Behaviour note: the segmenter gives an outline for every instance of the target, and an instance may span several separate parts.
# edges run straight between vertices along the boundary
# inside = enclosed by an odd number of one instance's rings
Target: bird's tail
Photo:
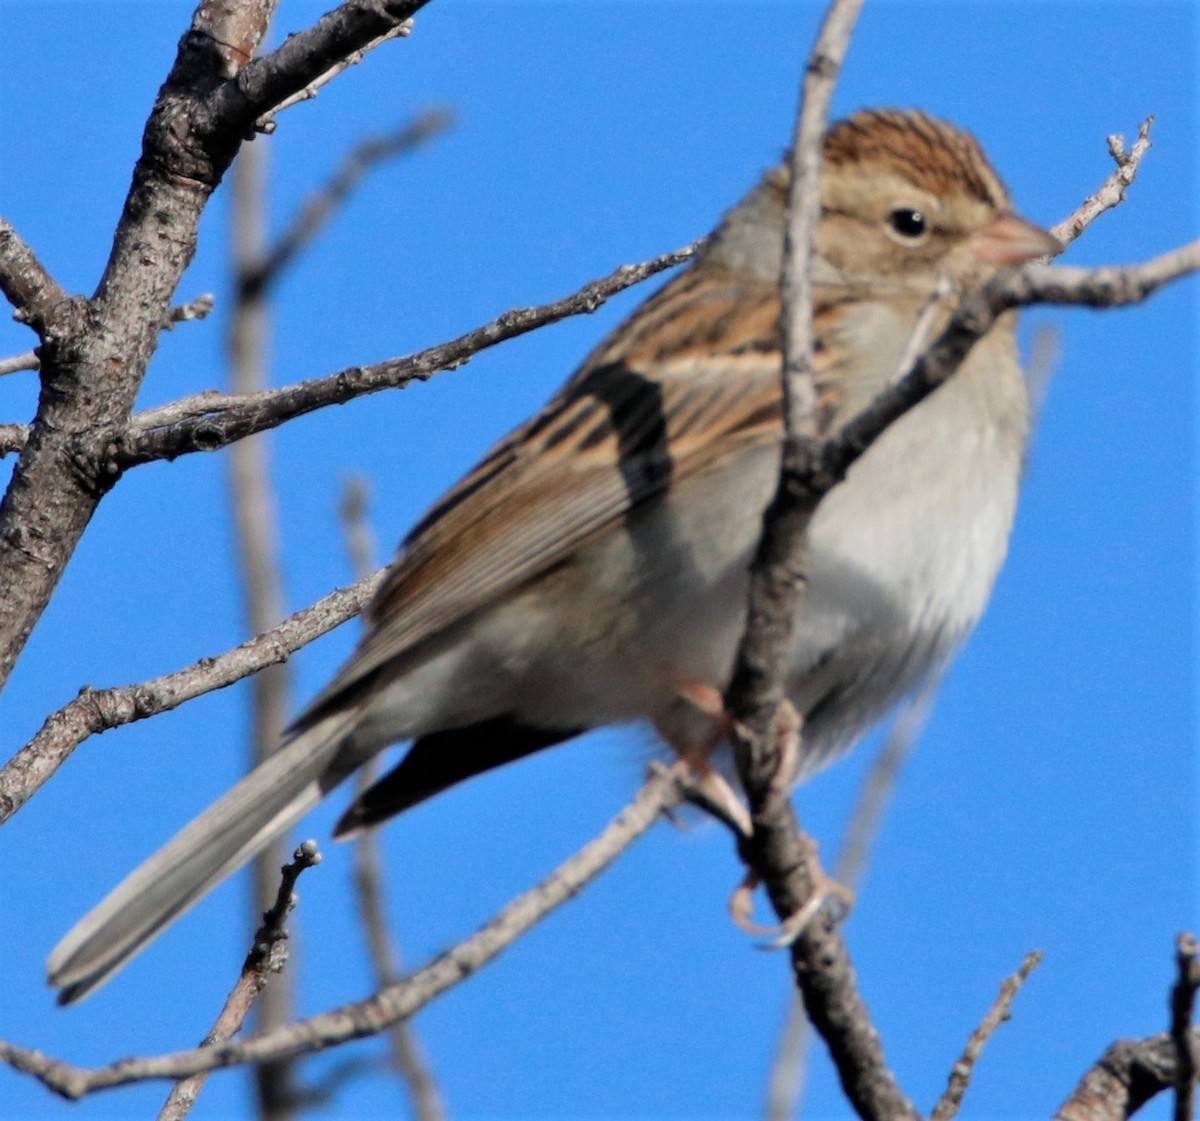
[[[348,768],[331,766],[354,722],[353,712],[333,712],[283,745],[128,876],[107,897],[75,925],[53,950],[46,964],[49,982],[60,989],[59,1003],[73,1003],[101,984],[150,942],[165,927],[294,824],[346,775]]]

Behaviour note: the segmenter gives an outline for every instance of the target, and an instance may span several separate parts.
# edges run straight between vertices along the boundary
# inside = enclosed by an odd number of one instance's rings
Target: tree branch
[[[179,1079],[226,1066],[290,1057],[372,1035],[408,1017],[488,963],[550,912],[572,898],[654,824],[660,814],[678,807],[682,797],[677,768],[655,768],[632,802],[600,834],[529,891],[510,902],[478,932],[406,978],[367,999],[247,1040],[142,1059],[128,1059],[96,1069],[80,1068],[18,1045],[0,1041],[0,1061],[36,1078],[54,1092],[72,1100],[98,1090],[151,1079]]]
[[[402,27],[429,0],[347,0],[307,29],[289,36],[276,50],[250,61],[233,82],[224,83],[214,90],[205,108],[215,127],[223,130],[234,125],[242,136],[254,129],[259,119],[311,95],[308,90],[323,85],[352,64],[367,50],[403,32]]]
[[[37,371],[40,367],[40,362],[35,350],[31,350],[0,360],[0,376],[26,371]]]
[[[857,892],[864,877],[869,854],[881,827],[885,810],[892,797],[900,771],[918,742],[930,715],[940,680],[932,681],[899,711],[859,790],[832,873],[836,881]],[[764,1114],[766,1121],[790,1121],[796,1114],[803,1089],[810,1030],[802,999],[793,988],[777,1049],[768,1077]]]
[[[359,613],[382,582],[386,570],[380,570],[365,580],[333,592],[284,620],[281,624],[216,657],[206,657],[179,670],[140,683],[98,690],[85,686],[76,698],[49,716],[39,731],[0,771],[0,826],[14,814],[56,771],[77,746],[92,735],[167,711],[199,696],[227,686],[269,665],[285,661],[291,654]]]
[[[1125,1121],[1157,1094],[1173,1087],[1177,1079],[1176,1044],[1167,1032],[1139,1040],[1122,1040],[1111,1045],[1093,1067],[1089,1069],[1054,1115],[1053,1121]],[[1193,1028],[1190,1035],[1192,1048],[1200,1047],[1200,1029]]]
[[[637,265],[620,267],[606,277],[592,281],[571,295],[538,307],[514,309],[453,340],[405,357],[367,366],[352,367],[330,375],[255,394],[223,395],[210,391],[134,415],[116,457],[122,468],[199,451],[211,451],[327,405],[341,404],[362,395],[425,380],[441,371],[459,367],[481,350],[572,315],[593,312],[615,294],[659,272],[692,258],[700,242]]]
[[[60,320],[65,313],[70,311],[72,300],[43,267],[28,244],[23,241],[9,222],[0,217],[0,290],[14,308],[14,318],[29,325],[43,339],[61,327]]]
[[[983,1020],[969,1038],[963,1053],[955,1064],[950,1076],[948,1085],[936,1104],[930,1116],[930,1121],[951,1121],[958,1114],[975,1066],[992,1035],[1001,1024],[1011,1018],[1011,1007],[1017,993],[1033,970],[1040,964],[1043,956],[1039,950],[1026,955],[1020,968],[1003,982],[999,994]]]
[[[1171,1036],[1176,1052],[1175,1100],[1174,1121],[1195,1121],[1195,1088],[1198,1070],[1197,1049],[1192,1030],[1192,1023],[1197,989],[1200,985],[1200,944],[1190,932],[1178,935],[1176,957],[1178,976],[1171,994]]]
[[[288,932],[284,924],[297,901],[294,891],[295,883],[303,871],[320,863],[321,857],[315,841],[305,842],[294,851],[291,861],[282,867],[280,881],[273,903],[265,912],[236,984],[230,993],[213,1027],[199,1046],[203,1048],[226,1042],[240,1031],[255,1000],[268,987],[271,976],[282,972],[288,960]],[[199,1073],[175,1083],[156,1121],[181,1121],[190,1111],[207,1078],[207,1073]]]
[[[0,424],[0,458],[12,454],[19,453],[28,441],[31,430],[29,425],[14,423]]]
[[[406,37],[411,34],[413,23],[412,19],[406,19],[371,40],[361,47],[335,63],[301,89],[290,95],[256,120],[254,128],[258,131],[269,134],[274,132],[276,125],[275,116],[298,103],[315,98],[321,88],[350,67],[361,62],[367,53],[391,39]]]
[[[1124,201],[1126,189],[1136,177],[1142,159],[1151,146],[1149,133],[1154,117],[1147,117],[1139,127],[1139,135],[1131,150],[1126,151],[1123,137],[1114,133],[1107,140],[1109,152],[1118,167],[1093,195],[1088,196],[1076,211],[1049,231],[1065,246],[1078,237],[1099,215]]]
[[[812,893],[809,855],[785,784],[776,781],[782,755],[776,734],[783,694],[782,665],[801,597],[806,564],[802,534],[817,500],[809,467],[818,446],[812,366],[811,254],[820,205],[819,179],[822,140],[832,91],[860,5],[859,0],[837,0],[828,8],[805,72],[792,154],[788,229],[781,280],[783,304],[785,435],[779,487],[764,517],[763,532],[752,569],[747,625],[724,702],[734,727],[734,753],[739,776],[749,801],[755,831],[741,847],[744,861],[762,880],[777,913],[783,920],[797,913]],[[825,1040],[850,1103],[863,1118],[918,1118],[887,1067],[880,1043],[859,993],[845,946],[829,922],[820,915],[792,945],[793,970],[811,1020]]]

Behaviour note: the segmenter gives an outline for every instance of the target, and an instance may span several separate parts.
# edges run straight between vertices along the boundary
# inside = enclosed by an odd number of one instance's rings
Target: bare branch
[[[0,1041],[0,1061],[36,1078],[54,1092],[72,1100],[98,1090],[140,1081],[168,1078],[173,1080],[228,1066],[298,1055],[371,1035],[405,1019],[488,963],[550,912],[572,898],[654,824],[660,814],[678,807],[681,797],[677,768],[652,768],[650,776],[629,805],[600,834],[529,891],[510,902],[479,931],[405,979],[367,999],[247,1040],[142,1059],[128,1059],[96,1069],[80,1068],[18,1045]]]
[[[30,350],[6,359],[0,359],[0,376],[26,371],[37,371],[40,367],[40,361],[35,350]]]
[[[1032,971],[1040,964],[1043,955],[1039,950],[1027,953],[1019,969],[1003,982],[998,996],[981,1023],[970,1036],[963,1053],[954,1065],[947,1088],[942,1094],[930,1116],[930,1121],[952,1121],[959,1111],[975,1065],[995,1030],[1004,1022],[1011,1018],[1011,1007],[1017,993]]]
[[[29,438],[31,430],[29,425],[14,423],[0,424],[0,458],[12,454],[17,454],[23,449]]]
[[[1197,988],[1200,987],[1200,944],[1192,933],[1181,933],[1177,939],[1177,966],[1178,976],[1171,995],[1171,1036],[1176,1052],[1175,1098],[1174,1121],[1195,1121],[1195,1090],[1198,1068],[1198,1052],[1192,1030],[1192,1025]]]
[[[361,62],[368,52],[390,40],[410,36],[414,21],[407,19],[380,34],[358,49],[354,50],[331,66],[303,87],[290,95],[269,111],[259,117],[254,126],[257,131],[270,134],[276,127],[275,116],[294,105],[316,97],[320,89],[348,68]]]
[[[1148,135],[1154,119],[1151,115],[1139,127],[1139,135],[1131,150],[1126,151],[1123,137],[1114,134],[1108,137],[1108,151],[1118,166],[1094,194],[1085,199],[1078,209],[1049,231],[1065,246],[1075,239],[1102,213],[1117,206],[1124,200],[1126,188],[1133,182],[1143,157],[1152,145]]]
[[[14,318],[29,325],[44,339],[58,329],[61,317],[70,310],[71,298],[50,275],[40,263],[30,247],[23,241],[9,222],[0,217],[0,290],[14,308]]]
[[[370,3],[347,0],[306,30],[289,36],[277,49],[250,61],[233,82],[227,82],[214,91],[207,105],[214,121],[223,127],[236,125],[243,136],[256,127],[270,127],[265,121],[259,126],[260,118],[276,113],[285,103],[292,104],[311,95],[305,91],[326,83],[376,45],[408,32],[404,25],[429,0],[374,0]]]
[[[635,266],[622,266],[607,276],[593,281],[571,295],[538,307],[514,309],[455,339],[405,357],[368,366],[352,367],[337,373],[261,393],[226,396],[210,391],[135,415],[116,457],[124,467],[199,451],[211,451],[324,406],[343,403],[362,395],[426,380],[438,372],[459,367],[480,351],[566,317],[595,311],[616,293],[692,257],[701,243],[697,242]]]
[[[213,293],[203,293],[192,301],[172,307],[163,323],[163,330],[173,330],[176,324],[204,319],[213,311],[215,304]]]
[[[92,735],[173,709],[199,696],[227,686],[267,666],[286,660],[291,654],[359,613],[382,582],[384,569],[365,580],[337,590],[284,620],[281,624],[216,657],[206,657],[179,670],[140,683],[100,690],[84,687],[75,699],[49,716],[37,734],[0,771],[0,825],[10,817],[52,776],[77,745]]]
[[[163,330],[173,330],[175,325],[182,322],[188,322],[206,318],[214,309],[214,296],[210,293],[205,293],[191,301],[171,308],[163,323]],[[0,376],[25,371],[36,371],[40,369],[40,359],[36,351],[32,350],[4,359],[0,359]],[[0,455],[6,454],[4,450],[0,450]]]
[[[288,958],[288,932],[284,924],[296,904],[294,888],[300,874],[306,869],[320,863],[321,857],[315,842],[310,839],[296,849],[290,862],[282,867],[280,882],[273,904],[263,915],[263,922],[255,936],[253,945],[245,960],[239,977],[213,1027],[200,1044],[202,1048],[226,1042],[240,1031],[257,996],[268,987],[271,975],[282,973]],[[181,1121],[190,1111],[207,1078],[207,1073],[199,1073],[176,1083],[158,1115],[158,1121]]]
[[[455,119],[448,109],[426,110],[386,136],[364,139],[348,154],[326,185],[309,199],[275,243],[253,266],[243,270],[238,285],[248,296],[255,296],[277,279],[303,248],[310,244],[362,179],[381,163],[412,152],[451,128]]]
[[[1123,1040],[1111,1045],[1093,1067],[1089,1069],[1054,1116],[1053,1121],[1125,1121],[1156,1095],[1173,1087],[1177,1078],[1176,1043],[1167,1032],[1139,1040]],[[1200,1029],[1193,1028],[1190,1037],[1192,1049],[1200,1045]]]

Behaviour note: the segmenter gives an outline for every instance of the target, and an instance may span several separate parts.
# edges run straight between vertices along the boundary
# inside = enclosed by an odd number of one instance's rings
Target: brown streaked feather
[[[936,196],[965,191],[980,201],[1001,210],[1008,207],[1007,191],[976,141],[970,135],[918,111],[870,110],[859,112],[831,127],[825,139],[824,158],[830,167],[873,165],[894,172]]]
[[[558,564],[590,538],[624,522],[635,511],[662,495],[669,486],[751,446],[778,440],[780,420],[778,298],[772,286],[743,281],[702,262],[670,283],[592,356],[543,411],[504,440],[416,526],[369,610],[372,626],[352,659],[299,719],[299,726],[418,643]],[[649,315],[658,332],[644,329]],[[641,371],[653,366],[653,378]]]

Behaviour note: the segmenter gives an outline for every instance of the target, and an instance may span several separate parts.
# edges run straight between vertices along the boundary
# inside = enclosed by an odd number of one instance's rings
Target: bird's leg
[[[811,841],[805,845],[804,855],[812,891],[805,904],[781,923],[773,926],[764,926],[753,921],[753,894],[761,882],[758,873],[751,868],[731,895],[727,905],[735,924],[749,934],[769,937],[768,949],[789,946],[799,937],[816,916],[827,901],[834,900],[840,904],[843,914],[850,910],[854,901],[853,892],[825,872],[819,861],[816,842]],[[785,698],[778,706],[776,717],[775,742],[778,750],[778,763],[769,783],[769,800],[789,797],[800,770],[802,740],[801,736],[802,718],[792,703]]]
[[[704,718],[705,726],[701,736],[687,735],[678,727],[668,729],[661,721],[657,726],[659,733],[671,744],[687,771],[687,779],[681,779],[688,800],[719,820],[741,837],[749,837],[753,831],[750,816],[744,802],[720,773],[711,765],[710,756],[718,744],[728,739],[732,726],[726,713],[721,693],[713,687],[697,683],[686,683],[676,688],[676,696],[688,709]]]

